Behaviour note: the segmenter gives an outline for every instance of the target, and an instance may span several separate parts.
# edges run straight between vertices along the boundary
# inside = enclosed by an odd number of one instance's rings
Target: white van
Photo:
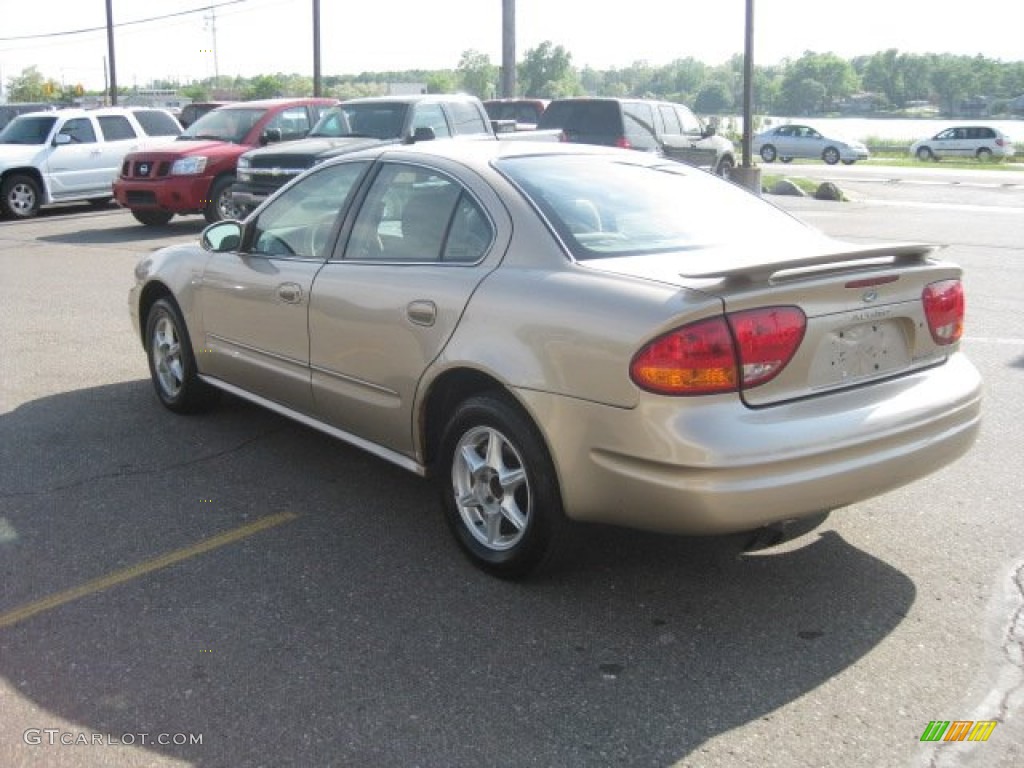
[[[182,132],[181,126],[171,113],[161,109],[111,107],[91,110],[67,109],[27,113],[17,116],[0,131],[0,216],[27,218],[37,214],[41,206],[62,202],[86,201],[105,205],[112,197],[112,184],[127,153],[172,140]]]
[[[910,147],[910,153],[921,161],[938,160],[945,157],[954,158],[974,158],[985,163],[995,158],[1013,157],[1015,151],[1012,141],[998,129],[981,125],[966,125],[947,128],[930,138],[917,141]]]

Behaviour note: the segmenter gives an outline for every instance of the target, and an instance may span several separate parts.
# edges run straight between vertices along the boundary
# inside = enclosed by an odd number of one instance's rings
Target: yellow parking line
[[[297,518],[299,514],[287,512],[265,517],[246,525],[223,533],[192,545],[120,570],[78,586],[39,600],[0,615],[0,628],[9,627],[35,615],[120,584],[248,537],[265,530]]]

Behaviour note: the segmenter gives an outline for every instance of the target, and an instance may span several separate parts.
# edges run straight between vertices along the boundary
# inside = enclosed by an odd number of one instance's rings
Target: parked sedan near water
[[[649,154],[585,145],[524,142],[430,142],[376,147],[329,160],[291,182],[241,222],[221,221],[206,228],[198,245],[177,245],[146,255],[137,265],[129,303],[160,402],[176,413],[207,407],[219,392],[227,391],[356,445],[411,471],[437,478],[445,516],[460,546],[478,566],[503,577],[520,577],[554,558],[574,519],[692,535],[745,531],[842,507],[934,473],[969,449],[980,425],[980,376],[959,348],[965,309],[960,269],[923,244],[867,245],[833,241],[744,189],[696,169]]]
[[[1015,152],[1013,143],[1007,136],[997,129],[987,126],[972,125],[951,127],[938,133],[930,138],[917,141],[910,148],[910,153],[921,161],[938,160],[944,158],[970,158],[985,162],[998,158],[1012,157]]]
[[[841,161],[845,164],[852,164],[858,160],[868,159],[870,153],[866,146],[861,142],[824,135],[816,129],[807,125],[785,124],[755,135],[752,142],[752,151],[760,155],[764,161],[770,163],[778,159],[785,163],[795,158],[812,159],[820,159],[828,164],[833,165]]]

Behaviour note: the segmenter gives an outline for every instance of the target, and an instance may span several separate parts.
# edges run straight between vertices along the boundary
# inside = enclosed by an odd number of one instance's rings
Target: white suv
[[[968,125],[951,127],[942,131],[930,138],[917,141],[910,147],[910,153],[920,160],[938,160],[945,157],[956,158],[976,158],[980,161],[990,161],[994,158],[1005,158],[1014,156],[1014,146],[1011,140],[999,130],[988,126]]]
[[[181,126],[170,112],[161,109],[112,107],[91,110],[69,109],[21,114],[0,130],[0,216],[27,218],[37,214],[41,206],[62,202],[83,201],[105,205],[112,197],[112,184],[127,153],[170,141],[181,133]]]

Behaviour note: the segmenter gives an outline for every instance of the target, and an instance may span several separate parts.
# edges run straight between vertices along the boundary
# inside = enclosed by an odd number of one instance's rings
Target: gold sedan
[[[178,413],[205,407],[226,391],[350,442],[412,471],[437,478],[454,538],[477,565],[501,577],[520,577],[552,561],[573,520],[688,534],[736,532],[818,515],[916,480],[958,458],[974,442],[982,412],[980,375],[960,350],[965,306],[960,269],[923,244],[858,245],[831,240],[755,195],[698,169],[625,150],[552,143],[483,141],[375,148],[311,168],[243,221],[212,224],[197,245],[165,248],[140,261],[129,303],[160,401]]]

